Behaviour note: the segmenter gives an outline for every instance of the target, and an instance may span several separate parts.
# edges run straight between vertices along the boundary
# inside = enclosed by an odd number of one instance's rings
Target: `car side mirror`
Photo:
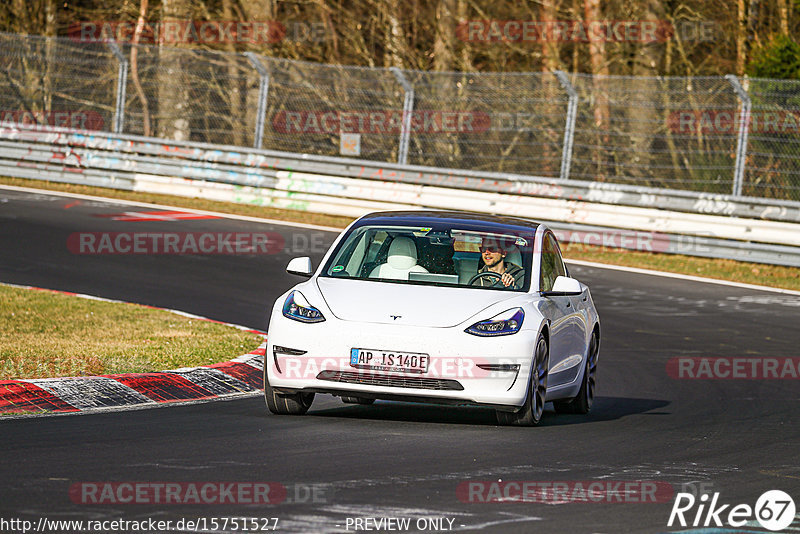
[[[312,275],[313,271],[312,263],[310,257],[298,257],[291,259],[286,268],[286,271],[291,274],[305,277],[309,277]]]
[[[558,276],[555,281],[552,290],[545,292],[546,295],[570,296],[579,295],[581,294],[583,290],[580,282],[576,279],[564,276]]]

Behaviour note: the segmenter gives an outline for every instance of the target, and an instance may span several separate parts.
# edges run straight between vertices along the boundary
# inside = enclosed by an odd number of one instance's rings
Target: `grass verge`
[[[259,346],[263,337],[224,325],[185,317],[169,312],[132,304],[104,302],[46,291],[38,291],[0,285],[0,380],[108,374],[135,372],[150,372],[217,363],[248,353]]]
[[[796,290],[800,290],[800,269],[796,268],[727,260],[720,260],[678,255],[642,252],[579,244],[563,244],[565,259],[574,259],[677,273]],[[237,204],[167,195],[125,191],[94,187],[24,179],[0,177],[0,184],[5,184],[69,192],[212,211],[343,228],[353,220],[346,217],[242,204]]]

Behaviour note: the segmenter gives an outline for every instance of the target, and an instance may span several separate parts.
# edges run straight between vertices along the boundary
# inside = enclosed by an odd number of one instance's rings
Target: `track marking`
[[[228,361],[205,366],[167,370],[156,373],[131,373],[97,376],[7,380],[0,383],[0,421],[22,417],[94,413],[102,411],[119,411],[140,409],[173,403],[188,404],[199,402],[260,395],[263,388],[263,360],[266,344],[265,338],[262,345],[249,353]],[[185,312],[134,303],[127,304],[166,311],[190,318],[229,326],[244,331],[265,336],[265,332],[238,325],[218,321]],[[72,296],[93,300],[117,303],[127,302],[76,293],[0,282],[0,285]]]
[[[235,220],[278,225],[340,233],[343,229],[334,227],[255,217],[203,210],[135,201],[65,192],[15,186],[0,184],[0,189],[37,194],[49,195],[103,202],[109,204],[117,204],[164,210],[174,210]]]
[[[134,404],[151,403],[156,402],[123,384],[107,377],[93,376],[89,377],[72,378],[67,380],[59,378],[31,379],[20,380],[42,388],[67,403],[81,410],[104,407]]]

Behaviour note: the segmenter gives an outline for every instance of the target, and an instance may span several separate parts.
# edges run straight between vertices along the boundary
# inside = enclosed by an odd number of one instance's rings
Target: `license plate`
[[[356,348],[352,348],[350,362],[351,366],[358,368],[375,370],[417,373],[425,373],[428,368],[430,358],[428,354],[383,350]]]

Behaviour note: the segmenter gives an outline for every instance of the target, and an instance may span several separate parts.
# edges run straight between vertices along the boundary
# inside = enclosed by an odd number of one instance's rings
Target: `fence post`
[[[244,54],[259,74],[260,79],[257,111],[254,140],[254,148],[261,149],[263,142],[263,134],[265,119],[269,85],[269,74],[267,70],[261,62],[256,54],[252,52],[245,52]]]
[[[128,68],[128,62],[118,45],[115,41],[110,41],[108,45],[114,55],[119,62],[114,120],[113,129],[113,133],[117,134],[122,133],[124,125],[124,119],[126,96],[126,92]]]
[[[569,178],[573,148],[574,130],[576,120],[578,95],[565,72],[555,69],[554,73],[567,93],[569,98],[568,102],[567,113],[564,136],[560,174],[560,180],[566,180]]]
[[[398,164],[406,164],[410,138],[411,122],[415,96],[413,87],[407,80],[401,71],[396,67],[390,67],[390,70],[404,90],[403,118],[401,131],[398,150]]]
[[[751,113],[751,101],[746,91],[742,86],[737,76],[730,74],[725,76],[738,96],[742,103],[739,121],[739,126],[737,142],[737,150],[732,194],[737,197],[742,196],[742,189],[746,158]]]

